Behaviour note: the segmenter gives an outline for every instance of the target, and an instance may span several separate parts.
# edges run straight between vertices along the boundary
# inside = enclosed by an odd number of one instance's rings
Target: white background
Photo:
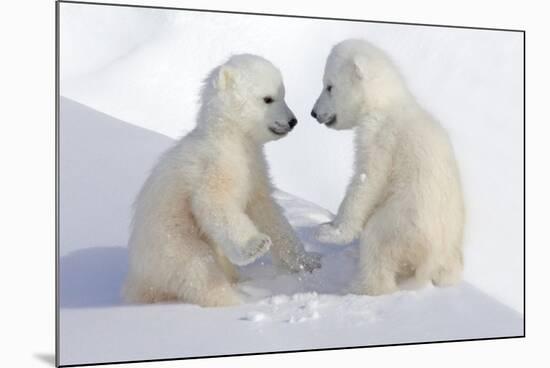
[[[7,364],[33,366],[40,362],[34,355],[53,353],[53,274],[54,250],[53,99],[53,4],[37,0],[31,9],[31,1],[3,8],[2,31],[2,44],[8,48],[1,58],[3,105],[5,133],[1,144],[4,174],[2,197],[4,226],[2,244],[6,250],[2,266],[4,284],[2,322]],[[505,366],[517,365],[537,352],[546,338],[547,317],[544,313],[548,308],[545,291],[548,236],[545,231],[548,225],[543,208],[549,202],[545,189],[549,187],[546,171],[548,154],[546,140],[548,131],[542,109],[547,103],[546,86],[549,81],[545,67],[549,64],[545,35],[543,12],[539,9],[526,9],[521,6],[506,6],[499,2],[471,3],[463,1],[457,6],[425,2],[423,6],[406,2],[362,5],[350,5],[342,1],[332,7],[328,4],[311,6],[282,1],[261,4],[243,1],[233,1],[231,9],[235,10],[436,23],[519,28],[527,29],[528,110],[527,151],[529,171],[527,213],[528,244],[527,259],[528,266],[527,339],[522,340],[358,350],[353,351],[250,357],[157,364],[151,366],[188,366],[205,367],[213,365],[242,366],[301,364],[333,365],[343,360],[351,365],[378,364],[440,364],[442,357],[453,357],[446,365],[457,366],[474,362],[478,364],[489,363]],[[175,6],[201,7],[227,9],[222,1],[158,2]]]

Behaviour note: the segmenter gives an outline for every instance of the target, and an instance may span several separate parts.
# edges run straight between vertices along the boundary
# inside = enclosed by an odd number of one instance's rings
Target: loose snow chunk
[[[288,323],[292,324],[297,323],[301,323],[313,320],[319,319],[320,315],[318,311],[312,311],[314,312],[305,315],[299,316],[292,315],[287,321]]]
[[[277,296],[273,296],[270,301],[272,305],[280,305],[288,302],[289,301],[289,297],[285,295],[275,295]]]
[[[319,305],[319,301],[316,299],[314,299],[307,302],[305,307],[309,310],[316,310]]]
[[[242,319],[249,321],[254,322],[259,322],[266,319],[267,317],[268,316],[264,313],[255,311],[250,311],[252,312],[248,312],[246,316]]]
[[[305,293],[298,293],[293,295],[292,298],[293,301],[299,301],[303,302],[306,301],[317,300],[318,296],[319,295],[315,292],[309,292]]]

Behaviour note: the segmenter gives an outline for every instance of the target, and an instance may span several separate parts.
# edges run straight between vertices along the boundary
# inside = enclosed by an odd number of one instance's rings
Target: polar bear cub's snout
[[[297,120],[294,114],[285,102],[285,89],[280,71],[268,61],[255,55],[244,54],[233,56],[224,64],[214,70],[210,78],[214,80],[214,93],[216,108],[225,118],[224,120],[230,122],[239,121],[238,128],[257,141],[263,143],[283,137],[291,131],[297,124]],[[266,129],[257,129],[263,125]]]
[[[333,87],[332,85],[329,85],[325,88],[324,88],[321,94],[317,100],[311,112],[311,116],[316,119],[319,123],[324,125],[330,127],[336,124],[337,120],[337,113],[335,112],[330,99]]]
[[[284,135],[291,131],[297,123],[297,119],[293,116],[286,124],[278,121],[275,121],[273,125],[269,127],[269,129],[273,134],[278,135]]]

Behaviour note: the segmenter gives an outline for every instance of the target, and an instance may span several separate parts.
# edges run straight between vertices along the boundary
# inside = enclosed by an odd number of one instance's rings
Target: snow
[[[252,311],[247,313],[243,320],[245,320],[253,322],[258,322],[266,319],[267,317],[267,315],[263,313],[255,311]]]
[[[466,281],[456,288],[441,289],[427,286],[404,285],[404,289],[392,295],[373,297],[347,294],[346,287],[354,274],[358,245],[330,246],[317,243],[313,235],[319,224],[333,219],[332,213],[311,202],[280,190],[275,197],[308,250],[322,253],[322,267],[311,274],[291,274],[274,267],[269,256],[264,256],[252,264],[241,268],[241,280],[237,286],[245,301],[243,305],[226,308],[205,308],[183,304],[125,305],[120,298],[120,290],[127,268],[127,241],[131,202],[159,154],[173,144],[173,140],[158,133],[130,124],[66,98],[61,98],[60,215],[60,362],[65,365],[86,363],[311,349],[523,335],[523,316]]]
[[[389,297],[371,298],[367,297],[302,294],[279,305],[270,304],[269,300],[239,307],[207,309],[189,305],[120,306],[115,308],[75,309],[64,309],[62,316],[63,328],[61,338],[61,364],[96,362],[235,354],[239,353],[331,348],[486,337],[513,336],[522,333],[522,320],[516,313],[465,284],[461,288],[402,293]],[[309,297],[319,302],[316,313],[310,313],[302,308]],[[249,320],[250,314],[266,316],[254,321]]]

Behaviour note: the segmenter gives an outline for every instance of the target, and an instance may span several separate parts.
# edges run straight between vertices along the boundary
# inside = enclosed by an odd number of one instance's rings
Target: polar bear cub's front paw
[[[264,234],[258,234],[250,239],[247,244],[246,248],[243,250],[246,256],[251,259],[250,263],[251,262],[265,254],[270,248],[272,244],[270,237]]]
[[[269,236],[260,233],[254,236],[247,241],[246,245],[238,250],[237,254],[230,258],[231,262],[237,265],[242,266],[249,264],[253,262],[267,252],[268,252],[271,246],[272,242]]]
[[[259,233],[253,236],[243,245],[234,244],[233,246],[225,248],[225,255],[233,265],[244,266],[251,263],[269,251],[272,243],[270,237],[264,234]]]
[[[353,239],[353,235],[333,223],[329,222],[320,225],[319,229],[317,230],[316,237],[318,241],[325,243],[330,243],[334,244],[341,245],[351,242]]]
[[[298,257],[297,270],[300,271],[305,271],[310,273],[317,269],[321,268],[321,254],[317,253],[304,253]]]

